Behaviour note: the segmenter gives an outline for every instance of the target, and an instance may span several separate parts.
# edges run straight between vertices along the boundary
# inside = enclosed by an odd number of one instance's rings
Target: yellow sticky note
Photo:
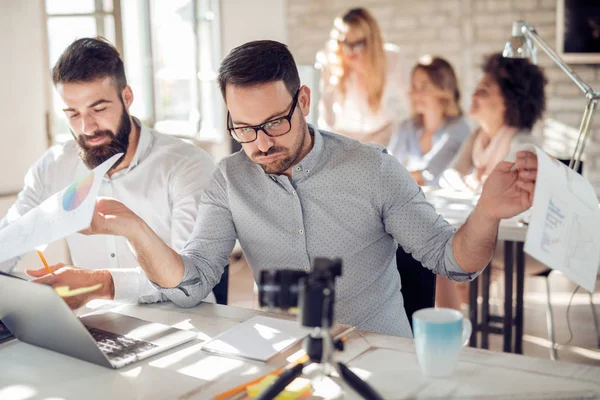
[[[88,287],[84,287],[72,290],[67,286],[58,286],[54,288],[58,295],[62,297],[70,297],[79,295],[95,291],[101,288],[103,284],[98,284]]]
[[[303,378],[297,378],[287,386],[279,395],[275,397],[275,400],[293,400],[310,397],[311,392],[311,387],[310,380]],[[247,391],[248,396],[255,398],[257,397],[277,380],[278,376],[274,375],[267,375],[263,380],[253,385],[248,386]]]

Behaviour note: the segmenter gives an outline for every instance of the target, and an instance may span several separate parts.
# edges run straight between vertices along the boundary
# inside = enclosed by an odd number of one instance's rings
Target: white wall
[[[45,121],[47,76],[49,72],[45,71],[45,56],[44,13],[41,0],[0,0],[0,51],[2,62],[0,62],[0,77],[2,92],[0,99],[0,195],[18,191],[22,186],[25,173],[29,166],[43,153],[47,146],[46,125]],[[4,210],[0,210],[2,216]]]
[[[49,73],[46,69],[46,52],[44,28],[44,17],[43,0],[0,0],[0,54],[2,55],[0,65],[0,78],[2,93],[0,97],[0,217],[1,219],[17,197],[4,195],[17,192],[22,188],[24,176],[27,170],[42,154],[46,149],[48,144],[45,119],[46,109],[46,91],[49,80]],[[64,241],[58,241],[49,246],[45,253],[50,263],[69,262],[69,255]],[[42,268],[42,264],[34,253],[28,253],[17,267],[17,270]]]
[[[220,4],[222,44],[223,57],[227,55],[233,48],[249,41],[265,39],[275,40],[283,43],[287,43],[287,23],[286,18],[287,0],[221,0]]]
[[[484,55],[502,50],[511,31],[512,21],[522,19],[534,25],[542,38],[553,48],[556,38],[557,0],[362,0],[358,2],[354,0],[287,0],[286,12],[289,46],[299,65],[313,63],[316,52],[322,49],[331,29],[335,17],[358,4],[369,9],[377,19],[381,27],[385,40],[399,45],[407,63],[408,70],[422,54],[431,54],[444,57],[452,63],[460,79],[464,109],[469,109],[471,94],[481,74],[480,67]],[[543,51],[538,50],[539,65],[544,68],[549,81],[546,88],[547,106],[544,123],[538,124],[538,130],[544,134],[544,149],[558,158],[570,158],[585,105],[585,101],[580,91]],[[592,127],[592,133],[586,149],[586,157],[584,163],[584,174],[593,184],[600,196],[600,114],[596,114]],[[579,76],[597,89],[600,85],[600,64],[590,65],[570,65]]]

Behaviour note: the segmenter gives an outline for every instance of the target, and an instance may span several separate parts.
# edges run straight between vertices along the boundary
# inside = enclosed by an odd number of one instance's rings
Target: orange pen
[[[53,274],[53,272],[49,266],[42,252],[43,251],[37,250],[36,251],[40,258],[44,266],[48,272],[49,274]]]
[[[214,397],[214,400],[222,400],[226,399],[231,396],[238,394],[244,391],[249,386],[259,382],[264,379],[268,375],[280,375],[284,370],[284,368],[280,368],[276,370],[240,385],[223,393],[219,394]],[[308,361],[308,356],[304,354],[300,359],[290,365],[294,365]]]

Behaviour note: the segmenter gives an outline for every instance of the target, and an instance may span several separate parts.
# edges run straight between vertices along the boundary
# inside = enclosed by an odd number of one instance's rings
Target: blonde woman
[[[440,176],[456,155],[470,132],[470,127],[460,108],[460,92],[456,76],[450,63],[441,57],[423,56],[413,68],[411,75],[411,86],[409,94],[411,102],[411,118],[403,122],[389,144],[388,149],[410,172],[415,181],[421,185],[436,185]]]
[[[316,66],[321,69],[321,77],[318,128],[339,133],[363,142],[374,143],[386,146],[398,124],[406,113],[406,107],[403,100],[407,85],[399,50],[396,46],[384,44],[379,26],[374,17],[365,9],[355,7],[336,19],[325,51],[318,54]]]

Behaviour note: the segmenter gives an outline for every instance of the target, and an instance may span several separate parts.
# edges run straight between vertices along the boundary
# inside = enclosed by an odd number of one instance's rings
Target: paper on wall
[[[113,156],[97,167],[83,178],[74,182],[61,191],[56,193],[18,219],[0,231],[0,262],[22,255],[40,246],[60,239],[89,227],[95,207],[95,203],[103,177],[124,153],[120,153]]]

